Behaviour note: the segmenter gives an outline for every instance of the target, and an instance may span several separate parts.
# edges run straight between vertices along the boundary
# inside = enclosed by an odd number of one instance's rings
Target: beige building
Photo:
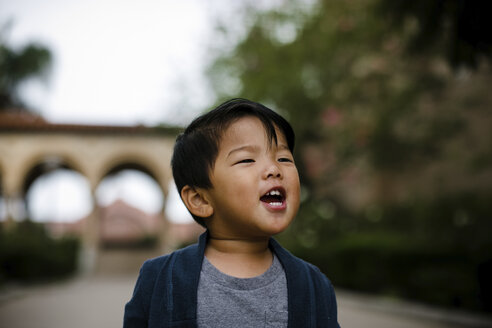
[[[145,173],[152,177],[160,187],[165,198],[168,194],[168,187],[172,179],[170,164],[174,142],[178,130],[169,128],[136,126],[101,126],[52,124],[35,115],[12,113],[0,113],[0,182],[3,207],[0,214],[5,216],[6,221],[12,223],[24,217],[25,197],[30,186],[39,176],[56,169],[63,168],[75,171],[85,177],[89,183],[94,205],[98,203],[95,200],[95,192],[100,182],[106,177],[125,169],[134,169]],[[92,212],[84,222],[82,235],[83,245],[81,260],[81,267],[84,272],[93,272],[100,249],[99,245],[101,226],[99,208],[95,205]],[[165,216],[165,207],[161,214],[162,219],[159,228],[159,242],[161,251],[167,251],[173,248],[177,242],[169,233],[169,222]]]

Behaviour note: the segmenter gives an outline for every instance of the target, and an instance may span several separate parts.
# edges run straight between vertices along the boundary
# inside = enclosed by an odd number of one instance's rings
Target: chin
[[[281,222],[272,225],[267,228],[270,236],[271,235],[272,236],[280,233],[286,230],[290,224],[292,220],[287,221],[289,222]]]

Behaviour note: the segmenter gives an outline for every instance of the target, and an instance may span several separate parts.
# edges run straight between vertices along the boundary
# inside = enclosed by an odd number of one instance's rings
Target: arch
[[[89,185],[88,179],[78,172],[63,165],[55,169],[44,171],[39,171],[36,165],[32,171],[31,181],[25,185],[25,190],[22,199],[24,209],[25,217],[35,221],[46,223],[55,229],[61,229],[62,221],[66,226],[69,224],[80,225],[77,234],[82,233],[83,221],[81,221],[94,211],[95,205]]]
[[[25,170],[21,174],[22,183],[21,186],[21,192],[23,197],[25,197],[28,190],[34,181],[38,178],[44,174],[54,171],[58,169],[66,169],[74,171],[78,173],[87,178],[78,166],[76,161],[65,155],[51,154],[46,154],[46,155],[34,157],[26,161]]]
[[[139,171],[145,173],[157,181],[158,180],[154,173],[145,165],[140,163],[136,161],[129,160],[125,160],[113,166],[104,174],[103,179],[108,176],[112,175],[124,170],[134,170]]]
[[[165,174],[161,173],[158,165],[156,165],[152,159],[139,155],[123,155],[111,159],[103,166],[102,173],[99,178],[97,184],[98,185],[107,177],[115,174],[121,171],[126,170],[134,170],[139,171],[148,175],[158,184],[164,196],[167,197],[167,188],[163,183],[165,182],[164,178]]]
[[[92,200],[96,201],[95,192],[101,181],[108,176],[123,170],[132,169],[143,173],[154,180],[166,200],[168,193],[168,184],[172,177],[171,169],[169,164],[176,134],[175,130],[149,128],[142,126],[99,126],[54,124],[47,122],[40,124],[32,124],[26,121],[19,125],[7,126],[3,131],[0,140],[0,150],[2,154],[0,161],[0,191],[6,200],[7,218],[13,225],[18,217],[17,204],[24,201],[33,183],[42,175],[58,169],[67,169],[79,174],[89,182]],[[95,267],[98,254],[98,243],[100,208],[93,206],[92,212],[88,215],[83,227],[80,267],[82,272],[91,272]],[[159,247],[167,250],[169,246],[166,233],[168,224],[165,215],[165,200],[160,215],[163,219],[159,232],[162,243]]]
[[[126,205],[136,208],[146,213],[162,213],[165,205],[164,200],[164,194],[158,182],[151,176],[146,173],[139,170],[129,169],[126,165],[123,170],[119,171],[113,175],[106,176],[97,187],[95,193],[97,203],[99,207],[108,207],[119,200],[123,201]]]

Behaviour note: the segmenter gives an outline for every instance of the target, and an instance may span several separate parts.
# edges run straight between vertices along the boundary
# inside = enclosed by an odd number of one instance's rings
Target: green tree
[[[465,0],[435,0],[431,1],[421,0],[412,1],[398,0],[382,0],[379,7],[383,15],[390,18],[392,26],[401,29],[413,19],[419,27],[408,45],[411,53],[418,53],[434,51],[438,48],[448,60],[453,67],[466,66],[476,69],[482,59],[492,60],[492,23],[489,14],[492,9],[492,5],[489,1]]]
[[[241,40],[231,52],[218,58],[211,69],[211,78],[220,99],[238,95],[271,104],[290,119],[297,133],[301,148],[311,143],[328,142],[341,163],[364,157],[372,167],[385,169],[398,167],[407,163],[410,156],[417,157],[436,148],[439,141],[432,125],[422,127],[419,136],[414,135],[413,139],[398,135],[395,129],[397,121],[405,121],[413,112],[418,95],[439,90],[450,73],[439,56],[424,56],[411,61],[404,57],[405,45],[412,35],[413,29],[395,32],[388,29],[388,23],[375,14],[378,2],[357,0],[343,3],[322,1],[307,13],[299,9],[304,3],[288,1],[281,11],[267,11],[254,16],[254,22],[245,38]],[[240,91],[228,88],[230,79],[240,86]],[[291,39],[285,38],[286,31],[290,31]],[[306,168],[302,167],[302,173],[307,174]],[[301,166],[307,164],[300,158]],[[439,138],[446,138],[445,132]]]
[[[492,97],[488,89],[492,79],[487,63],[477,59],[484,55],[478,47],[473,57],[449,57],[447,51],[454,29],[442,28],[437,31],[433,43],[421,52],[408,52],[425,28],[419,19],[405,19],[396,29],[392,16],[382,9],[386,2],[374,0],[331,1],[317,1],[306,9],[305,1],[287,1],[272,10],[250,12],[243,21],[249,26],[243,37],[217,57],[210,69],[210,76],[219,100],[240,96],[263,102],[285,115],[293,125],[297,135],[296,160],[304,186],[303,201],[299,215],[285,241],[330,273],[347,287],[397,294],[447,305],[480,308],[473,295],[476,291],[475,270],[480,263],[492,257],[490,239],[485,232],[492,229],[489,218],[492,210],[487,201],[492,194],[492,157],[489,150],[492,146],[491,115]],[[402,280],[379,283],[350,274],[351,258],[360,258],[367,260],[388,259],[387,270],[401,268]],[[430,289],[434,282],[439,287],[438,274],[447,271],[458,281],[463,281],[462,288],[445,290],[445,286]],[[348,257],[345,271],[331,271],[325,264]],[[473,64],[474,72],[466,69],[453,70],[455,63]],[[409,267],[397,261],[402,256],[407,256]],[[373,271],[364,277],[376,277]]]
[[[19,48],[14,47],[8,44],[5,36],[6,28],[0,32],[0,110],[27,110],[26,106],[19,95],[19,88],[23,82],[31,78],[38,78],[46,75],[50,66],[51,60],[51,53],[47,48],[39,44],[31,43]]]

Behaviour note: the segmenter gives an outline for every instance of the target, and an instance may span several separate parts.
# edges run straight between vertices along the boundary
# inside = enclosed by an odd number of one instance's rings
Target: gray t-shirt
[[[287,327],[288,316],[287,287],[285,273],[281,264],[275,255],[272,265],[266,272],[259,276],[251,278],[237,278],[224,274],[217,269],[204,257],[198,288],[197,302],[197,322],[199,328],[218,327]]]

